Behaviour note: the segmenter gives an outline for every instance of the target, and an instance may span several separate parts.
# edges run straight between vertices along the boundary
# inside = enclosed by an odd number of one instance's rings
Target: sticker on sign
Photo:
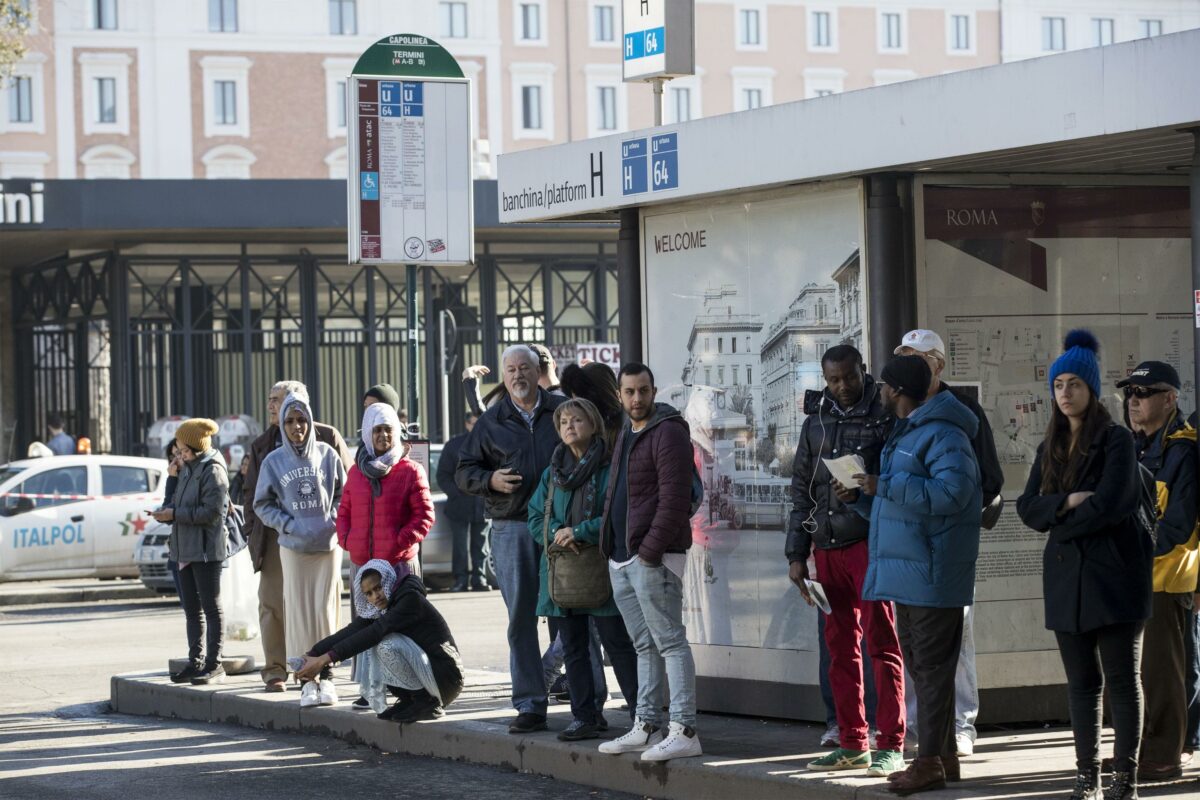
[[[694,0],[623,0],[623,51],[624,81],[636,81],[695,74],[694,45]]]

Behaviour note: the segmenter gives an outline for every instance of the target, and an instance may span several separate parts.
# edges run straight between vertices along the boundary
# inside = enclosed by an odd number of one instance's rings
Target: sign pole
[[[417,266],[409,263],[406,267],[406,295],[408,324],[407,347],[407,397],[409,420],[410,424],[419,420],[418,393],[417,389],[418,373],[417,365],[418,353],[419,318],[416,298]]]
[[[665,79],[660,77],[653,79],[654,117],[654,127],[661,127],[663,123],[663,96]]]

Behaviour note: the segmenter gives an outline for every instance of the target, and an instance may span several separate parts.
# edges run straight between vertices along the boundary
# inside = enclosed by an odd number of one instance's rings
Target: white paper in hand
[[[813,601],[822,612],[827,615],[831,614],[831,607],[822,587],[819,582],[805,578],[804,581],[809,594]]]
[[[852,489],[859,487],[858,481],[854,479],[853,475],[866,473],[865,463],[859,455],[853,454],[834,459],[822,458],[823,462],[833,478],[847,488]]]

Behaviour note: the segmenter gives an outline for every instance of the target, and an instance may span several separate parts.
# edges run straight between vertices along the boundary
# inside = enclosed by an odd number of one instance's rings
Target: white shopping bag
[[[244,549],[228,560],[221,576],[221,603],[224,619],[225,635],[227,639],[243,641],[254,639],[260,636],[258,595],[259,577],[254,571],[248,547]]]

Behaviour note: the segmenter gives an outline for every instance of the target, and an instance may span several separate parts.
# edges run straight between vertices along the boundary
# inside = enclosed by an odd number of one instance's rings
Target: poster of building
[[[981,653],[1054,648],[1043,626],[1041,570],[1045,536],[1023,526],[1014,509],[1052,413],[1047,367],[1061,353],[1064,334],[1075,326],[1091,328],[1101,343],[1103,402],[1115,419],[1122,419],[1122,399],[1114,385],[1143,359],[1169,361],[1179,372],[1184,385],[1179,404],[1190,413],[1195,407],[1191,296],[1180,288],[1190,286],[1190,233],[1186,187],[925,187],[923,191],[923,256],[919,261],[919,320],[940,333],[948,347],[945,381],[974,384],[992,427],[1005,478],[1006,509],[995,529],[983,532],[977,571],[977,648]]]
[[[863,343],[863,283],[860,265],[861,199],[857,183],[832,188],[796,190],[762,201],[709,204],[696,210],[646,211],[643,220],[647,364],[655,371],[660,400],[678,408],[689,421],[705,491],[705,503],[695,518],[685,607],[690,639],[699,644],[814,650],[816,618],[788,582],[784,538],[790,505],[791,466],[802,422],[804,391],[822,389],[820,354],[838,343]]]

